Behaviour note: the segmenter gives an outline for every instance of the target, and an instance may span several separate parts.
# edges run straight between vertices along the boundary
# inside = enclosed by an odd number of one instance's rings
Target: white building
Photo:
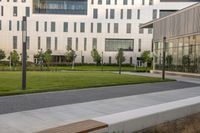
[[[0,48],[7,52],[7,57],[12,50],[17,50],[20,54],[22,50],[22,41],[21,22],[23,16],[27,16],[28,24],[28,50],[29,60],[34,62],[34,55],[38,53],[41,49],[45,51],[50,48],[53,51],[54,61],[60,62],[64,58],[63,55],[65,54],[67,45],[72,47],[73,50],[75,50],[77,55],[76,62],[89,63],[93,62],[90,54],[92,49],[96,47],[100,54],[103,52],[104,63],[116,63],[115,57],[118,49],[123,47],[126,58],[126,63],[136,64],[141,65],[139,58],[141,52],[143,51],[152,49],[152,29],[139,29],[139,25],[170,13],[171,12],[187,7],[195,3],[190,0],[0,0]]]

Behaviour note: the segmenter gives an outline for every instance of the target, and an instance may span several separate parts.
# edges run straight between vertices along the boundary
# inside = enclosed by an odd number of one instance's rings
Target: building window
[[[139,34],[143,34],[144,33],[144,29],[143,28],[139,28],[139,33]],[[142,25],[143,24],[139,24],[139,27]]]
[[[77,23],[75,21],[74,26],[74,32],[77,32]]]
[[[58,45],[57,47],[58,43],[58,40],[56,36],[55,39],[55,47],[54,47],[56,51],[57,49]]]
[[[38,14],[65,14],[82,15],[87,15],[88,0],[32,0],[34,6],[33,7],[33,13]],[[92,0],[91,3],[92,5],[94,0]]]
[[[131,23],[129,23],[127,24],[126,33],[131,33]]]
[[[13,49],[17,49],[17,36],[13,36]]]
[[[108,23],[107,26],[107,33],[110,33],[110,23]]]
[[[93,33],[93,23],[91,23],[91,33]]]
[[[97,38],[93,38],[92,41],[92,49],[97,49]]]
[[[108,9],[106,9],[106,19],[108,19]]]
[[[127,9],[127,19],[131,19],[132,17],[132,10],[131,9]]]
[[[157,9],[153,9],[153,16],[152,14],[153,18],[153,19],[157,19]]]
[[[91,4],[93,5],[94,4],[94,0],[91,0]]]
[[[87,38],[84,38],[84,51],[88,50],[87,49]]]
[[[118,33],[119,29],[119,24],[118,23],[114,23],[114,33]]]
[[[141,52],[141,39],[139,39],[138,42],[138,52]]]
[[[128,4],[128,0],[123,0],[123,5],[127,5]]]
[[[110,9],[110,19],[114,19],[115,17],[115,10],[114,9]]]
[[[134,43],[134,39],[107,39],[106,37],[105,44],[105,51],[117,51],[121,48],[125,51],[133,51]]]
[[[153,5],[153,0],[149,0],[149,5]]]
[[[134,0],[132,0],[132,5],[134,5]]]
[[[46,50],[51,50],[51,37],[47,37],[46,40]]]
[[[13,30],[12,29],[12,22],[13,21],[9,20],[9,31]]]
[[[20,21],[17,21],[17,31],[21,30],[20,29]]]
[[[101,23],[97,23],[97,33],[101,33],[102,31],[102,24]]]
[[[137,18],[139,21],[140,17],[140,9],[138,9],[137,12]]]
[[[121,9],[120,14],[120,18],[123,19],[123,9]]]
[[[153,29],[152,28],[148,28],[148,34],[152,34],[153,33]]]
[[[44,22],[44,31],[47,32],[47,22]]]
[[[106,4],[109,5],[111,4],[111,1],[110,0],[106,0]]]
[[[78,51],[78,38],[76,38],[76,51]]]
[[[145,5],[145,0],[142,0],[142,5]]]
[[[85,23],[80,23],[80,32],[83,33],[85,32]]]
[[[72,49],[72,39],[73,38],[69,37],[67,39],[67,49]]]
[[[117,0],[115,0],[115,5],[117,5]]]
[[[0,19],[0,30],[2,30],[2,21]]]
[[[38,50],[42,49],[41,48],[41,37],[38,37]]]
[[[63,25],[63,32],[68,32],[68,22],[64,22]]]
[[[98,9],[93,9],[93,18],[96,19],[98,18]]]
[[[13,8],[13,16],[17,16],[18,12],[17,11],[17,7],[15,5]]]
[[[56,26],[55,22],[51,22],[51,32],[55,32],[56,30]]]
[[[102,0],[98,0],[98,5],[102,5]]]
[[[4,14],[4,8],[5,7],[1,6],[1,16],[5,15]]]
[[[26,9],[26,17],[30,17],[30,7],[26,7],[25,11]]]
[[[36,31],[39,31],[39,23],[40,22],[36,21]]]

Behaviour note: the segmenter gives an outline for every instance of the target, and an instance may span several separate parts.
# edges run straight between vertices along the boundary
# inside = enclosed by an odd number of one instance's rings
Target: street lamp
[[[165,65],[166,51],[166,37],[163,37],[163,62],[162,75],[162,79],[165,80]]]
[[[22,22],[22,44],[23,42],[22,47],[22,89],[25,90],[26,88],[26,67],[27,53],[26,49],[27,39],[27,18],[25,17],[23,17]]]

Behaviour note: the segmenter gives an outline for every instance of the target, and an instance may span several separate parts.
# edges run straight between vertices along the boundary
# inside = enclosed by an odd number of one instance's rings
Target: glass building
[[[162,70],[163,64],[162,65],[163,55],[163,50],[167,51],[166,52],[166,56],[165,60],[166,64],[166,70],[169,71],[185,72],[190,73],[200,73],[200,3],[194,5],[176,12],[163,18],[153,21],[147,23],[141,26],[141,28],[153,27],[154,29],[154,40],[153,50],[154,62],[154,70]],[[164,48],[163,43],[163,38],[166,37],[167,41]]]

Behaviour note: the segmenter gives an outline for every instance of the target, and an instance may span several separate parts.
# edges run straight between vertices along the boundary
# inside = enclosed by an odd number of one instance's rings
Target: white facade
[[[106,0],[102,0],[102,4],[100,5],[98,4],[98,0],[88,0],[88,7],[87,15],[54,14],[33,14],[33,0],[0,0],[0,48],[7,52],[7,57],[14,48],[13,45],[13,36],[16,36],[17,40],[17,46],[16,50],[21,54],[22,46],[22,39],[21,24],[22,18],[26,13],[26,7],[30,7],[30,15],[27,20],[28,20],[28,35],[30,38],[30,47],[27,51],[29,56],[29,61],[34,61],[34,54],[37,54],[40,49],[46,52],[47,46],[47,37],[51,37],[51,50],[53,51],[53,55],[64,55],[66,51],[66,47],[68,42],[68,37],[72,37],[72,47],[76,52],[77,55],[76,62],[81,62],[82,56],[84,56],[84,63],[93,63],[92,58],[90,54],[93,47],[93,38],[97,38],[97,49],[99,53],[103,53],[104,62],[107,63],[109,62],[109,56],[111,59],[111,63],[116,63],[115,58],[117,51],[107,51],[105,48],[105,38],[126,39],[134,39],[134,43],[133,50],[124,52],[126,57],[126,63],[131,63],[131,56],[133,61],[132,64],[137,64],[137,57],[139,57],[141,52],[147,50],[152,50],[152,34],[148,33],[148,29],[144,29],[144,31],[141,35],[139,32],[139,24],[140,24],[153,20],[153,10],[157,10],[157,17],[158,19],[160,10],[178,10],[186,7],[190,5],[194,4],[194,2],[160,2],[160,0],[154,0],[153,5],[149,5],[151,0],[134,0],[134,4],[132,6],[132,0],[128,0],[128,4],[126,5],[123,4],[123,0],[117,0],[117,4],[115,4],[115,0],[110,0],[111,4],[107,5]],[[98,19],[93,18],[93,9],[98,9]],[[80,32],[80,23],[85,23],[85,29],[84,33]],[[115,9],[114,19],[110,19],[110,9]],[[68,32],[64,32],[63,29],[64,22],[68,22]],[[127,23],[131,23],[131,33],[127,33],[126,29]],[[127,19],[127,9],[131,9],[131,19]],[[55,22],[55,32],[51,32],[51,22]],[[101,23],[101,33],[97,33],[97,23]],[[114,23],[118,23],[118,33],[114,33]],[[84,49],[84,38],[87,38],[86,49]],[[74,32],[74,23],[78,24],[77,25],[76,32]],[[55,49],[55,36],[57,39],[57,49]],[[141,40],[141,51],[139,51],[139,40]],[[17,7],[17,16],[14,12],[14,7]],[[106,9],[108,9],[108,19],[106,19]],[[110,23],[110,33],[108,33],[108,23]],[[38,37],[40,37],[40,47],[38,47]],[[91,32],[91,23],[93,23],[93,32]],[[47,31],[45,31],[45,21],[47,24]],[[123,10],[123,18],[121,18],[121,10]],[[36,31],[36,25],[38,25],[38,31]],[[138,10],[140,10],[139,17],[138,19]],[[78,42],[76,45],[76,38],[78,38]],[[18,28],[18,24],[16,24],[20,22],[20,26]],[[11,28],[9,31],[9,27]]]

